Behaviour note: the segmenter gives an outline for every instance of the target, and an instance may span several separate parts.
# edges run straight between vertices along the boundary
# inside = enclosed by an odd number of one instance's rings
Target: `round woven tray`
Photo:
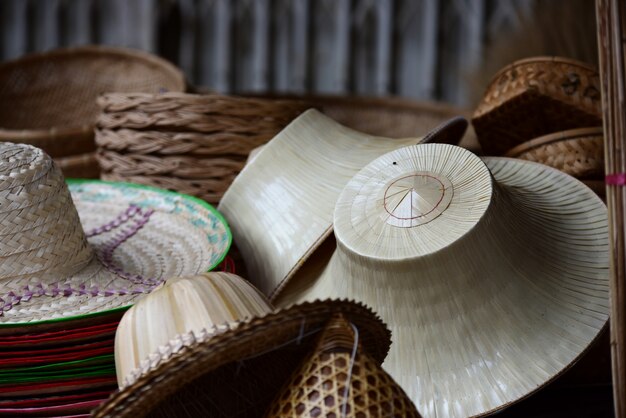
[[[34,54],[0,65],[0,140],[29,143],[43,149],[54,157],[81,154],[96,150],[93,141],[93,126],[99,111],[96,100],[99,94],[110,91],[128,91],[157,93],[163,91],[183,91],[186,85],[183,74],[168,62],[150,54],[134,50],[97,46],[86,46],[76,48],[60,49],[45,53]]]
[[[473,116],[472,122],[483,150],[488,155],[502,155],[508,150],[526,141],[554,132],[577,128],[602,125],[602,117],[599,75],[595,69],[583,63],[569,59],[554,57],[536,57],[517,61],[499,71],[494,77]]]
[[[601,178],[604,172],[604,158],[603,131],[601,127],[594,128],[582,128],[559,132],[533,139],[517,146],[507,152],[506,156],[538,162],[553,167],[578,178]]]

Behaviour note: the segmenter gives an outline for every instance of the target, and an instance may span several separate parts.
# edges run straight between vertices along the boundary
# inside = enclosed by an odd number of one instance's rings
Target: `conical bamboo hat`
[[[332,233],[332,219],[335,203],[343,188],[356,173],[374,159],[394,149],[419,142],[419,138],[394,139],[369,135],[346,128],[313,108],[298,117],[251,158],[224,195],[218,208],[231,225],[234,241],[244,258],[250,279],[265,294],[269,296],[285,284],[309,257]],[[457,118],[433,130],[427,141],[458,141],[465,131],[468,122],[461,118]]]
[[[608,320],[608,234],[606,206],[593,192],[576,179],[549,167],[521,160],[490,158],[482,160],[462,148],[440,144],[410,146],[388,153],[369,164],[350,181],[338,199],[334,219],[337,247],[327,259],[306,265],[273,301],[278,306],[326,297],[351,297],[372,307],[391,328],[394,342],[383,366],[405,390],[425,417],[458,417],[477,416],[498,410],[530,394],[562,373],[590,346]]]
[[[319,339],[316,348],[302,363],[276,397],[265,416],[269,418],[330,417],[354,416],[359,417],[388,417],[417,418],[421,417],[404,391],[361,346],[358,333],[346,318],[339,314],[330,321]]]

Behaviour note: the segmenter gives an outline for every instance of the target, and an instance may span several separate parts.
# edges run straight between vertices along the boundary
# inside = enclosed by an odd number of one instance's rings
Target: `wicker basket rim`
[[[85,124],[84,125],[52,127],[48,129],[23,129],[15,130],[0,128],[0,140],[4,140],[14,142],[23,142],[28,143],[28,141],[36,140],[53,137],[61,137],[66,138],[71,136],[75,136],[79,137],[84,136],[93,136],[93,130],[95,125]]]
[[[515,157],[523,153],[530,151],[531,149],[547,145],[551,143],[557,142],[565,140],[570,140],[585,137],[603,137],[603,127],[590,127],[588,128],[580,128],[562,131],[538,137],[525,142],[516,146],[505,153],[505,157]]]
[[[490,90],[492,85],[497,81],[502,74],[512,69],[512,68],[524,66],[533,63],[546,63],[550,62],[567,64],[597,73],[597,69],[593,66],[587,63],[577,60],[569,58],[556,56],[536,56],[517,60],[500,69],[492,78],[489,83],[487,90]]]
[[[179,84],[181,89],[185,89],[186,81],[182,72],[174,65],[170,62],[155,55],[136,49],[98,45],[85,45],[83,46],[56,49],[44,52],[40,52],[29,54],[14,60],[0,64],[0,74],[17,66],[22,66],[26,64],[31,64],[46,58],[67,57],[98,54],[100,56],[106,55],[127,58],[150,63],[157,66],[166,73]],[[23,129],[16,130],[8,129],[0,129],[0,138],[5,139],[13,138],[16,136],[20,139],[32,139],[50,135],[59,135],[78,134],[85,133],[92,130],[95,125],[95,121],[94,124],[85,125],[63,126],[52,127],[48,129],[37,129],[33,130]]]

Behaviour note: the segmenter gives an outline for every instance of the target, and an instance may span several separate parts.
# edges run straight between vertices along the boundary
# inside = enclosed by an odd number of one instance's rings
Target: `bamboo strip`
[[[615,411],[615,417],[626,418],[626,257],[624,211],[626,204],[623,181],[619,181],[626,171],[626,152],[625,148],[626,122],[625,84],[626,74],[626,67],[624,59],[626,28],[626,6],[621,0],[597,0],[598,33],[605,135],[605,156],[607,181],[607,201],[611,242],[611,340]]]

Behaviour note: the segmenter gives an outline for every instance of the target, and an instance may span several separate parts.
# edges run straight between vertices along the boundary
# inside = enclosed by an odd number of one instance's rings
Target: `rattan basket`
[[[255,148],[267,142],[309,106],[305,102],[236,97],[213,94],[204,95],[169,93],[159,95],[114,93],[104,95],[98,99],[102,112],[98,118],[96,134],[98,149],[98,160],[102,169],[101,178],[105,180],[127,181],[170,189],[202,198],[211,203],[217,203],[234,178],[244,166],[249,153]]]
[[[560,170],[578,178],[602,178],[604,171],[604,159],[603,132],[601,127],[595,128],[580,128],[546,135],[526,142],[515,147],[507,152],[505,156],[519,158],[542,163]]]
[[[44,53],[34,54],[0,65],[0,141],[24,142],[40,147],[54,157],[82,154],[95,151],[93,139],[93,126],[99,111],[95,98],[102,93],[112,91],[158,92],[163,91],[183,91],[186,85],[183,74],[168,62],[150,54],[134,50],[97,46],[86,46],[76,48],[60,49]]]
[[[420,102],[394,97],[337,96],[328,95],[286,96],[265,95],[264,97],[280,98],[282,100],[293,100],[306,101],[310,106],[318,109],[341,124],[367,134],[392,138],[402,138],[423,136],[445,121],[456,116],[470,117],[470,112],[465,109],[454,107],[447,104],[434,102]],[[473,129],[468,129],[459,145],[477,151],[479,147]]]
[[[554,57],[536,57],[517,61],[499,71],[494,77],[481,102],[474,113],[472,122],[483,150],[487,155],[502,155],[510,149],[528,140],[552,133],[577,128],[602,125],[602,117],[599,76],[595,69],[583,63],[569,59]]]

